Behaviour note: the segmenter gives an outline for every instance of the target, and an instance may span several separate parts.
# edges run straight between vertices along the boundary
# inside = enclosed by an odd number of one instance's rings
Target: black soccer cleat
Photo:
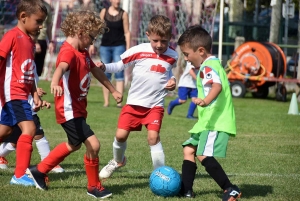
[[[26,173],[29,174],[32,179],[33,179],[36,186],[36,188],[43,190],[47,190],[48,189],[47,182],[48,178],[46,174],[42,173],[39,170],[38,172],[37,166],[32,166],[28,168],[27,169]]]
[[[189,190],[185,193],[182,191],[179,192],[178,196],[182,198],[195,198],[195,192],[194,194],[193,190]]]
[[[98,198],[102,199],[112,196],[112,193],[104,188],[102,187],[103,188],[93,187],[95,188],[88,189],[87,194],[95,198]]]
[[[222,201],[235,201],[239,198],[240,198],[242,194],[239,188],[235,185],[234,185],[230,187],[225,190],[223,196]]]
[[[188,198],[195,198],[195,195],[193,191],[192,190],[188,190],[184,195],[183,193],[183,197]]]

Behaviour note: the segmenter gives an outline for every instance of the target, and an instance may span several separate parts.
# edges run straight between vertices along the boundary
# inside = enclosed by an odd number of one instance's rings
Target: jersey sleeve
[[[0,42],[0,57],[2,57],[6,59],[7,56],[12,49],[12,46],[15,41],[14,36],[14,32],[10,31],[5,34]]]
[[[207,66],[205,66],[202,71],[201,70],[200,77],[204,80],[202,81],[203,85],[210,85],[214,83],[222,84],[221,81],[221,80],[218,74],[211,68]]]
[[[135,47],[132,47],[127,50],[122,54],[120,56],[123,63],[125,67],[126,68],[130,66],[134,66],[134,65],[139,58],[140,54],[139,54],[137,46],[133,46]]]
[[[76,56],[74,52],[72,51],[64,50],[66,51],[62,51],[58,54],[60,54],[58,59],[57,61],[57,65],[58,67],[59,63],[64,62],[69,64],[69,67],[73,66],[77,66],[75,65],[71,65],[72,62],[75,62]]]

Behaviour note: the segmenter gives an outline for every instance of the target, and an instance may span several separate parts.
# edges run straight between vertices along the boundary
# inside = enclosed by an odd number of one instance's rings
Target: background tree
[[[278,44],[279,31],[281,18],[282,18],[282,0],[277,0],[275,5],[272,6],[272,11],[271,18],[270,29],[269,42],[272,42]]]

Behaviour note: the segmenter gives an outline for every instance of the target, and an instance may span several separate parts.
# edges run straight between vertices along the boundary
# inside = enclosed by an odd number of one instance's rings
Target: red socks
[[[93,159],[89,159],[85,154],[84,157],[84,163],[87,177],[88,183],[88,188],[91,187],[95,187],[99,185],[100,184],[99,188],[101,188],[101,183],[99,179],[99,158]]]
[[[71,153],[68,149],[66,144],[65,142],[56,146],[49,154],[46,158],[37,165],[37,169],[41,172],[45,174],[46,174],[50,171],[57,165],[62,162],[65,158],[66,157]]]
[[[17,143],[16,152],[16,161],[15,176],[18,178],[22,177],[25,173],[30,164],[32,150],[32,143],[33,137],[29,135],[25,134],[22,134],[19,138]]]

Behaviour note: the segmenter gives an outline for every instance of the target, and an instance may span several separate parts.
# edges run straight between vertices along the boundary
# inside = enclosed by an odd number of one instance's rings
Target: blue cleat
[[[173,101],[171,101],[168,106],[167,111],[168,115],[171,115],[172,111],[174,107],[174,106],[171,105],[171,102]]]
[[[22,177],[18,178],[17,179],[15,175],[14,175],[11,180],[10,183],[10,184],[15,185],[31,186],[35,186],[35,184],[33,180],[34,179],[29,178],[27,174],[24,174]]]
[[[187,116],[186,118],[194,120],[197,120],[197,118],[193,116]]]

